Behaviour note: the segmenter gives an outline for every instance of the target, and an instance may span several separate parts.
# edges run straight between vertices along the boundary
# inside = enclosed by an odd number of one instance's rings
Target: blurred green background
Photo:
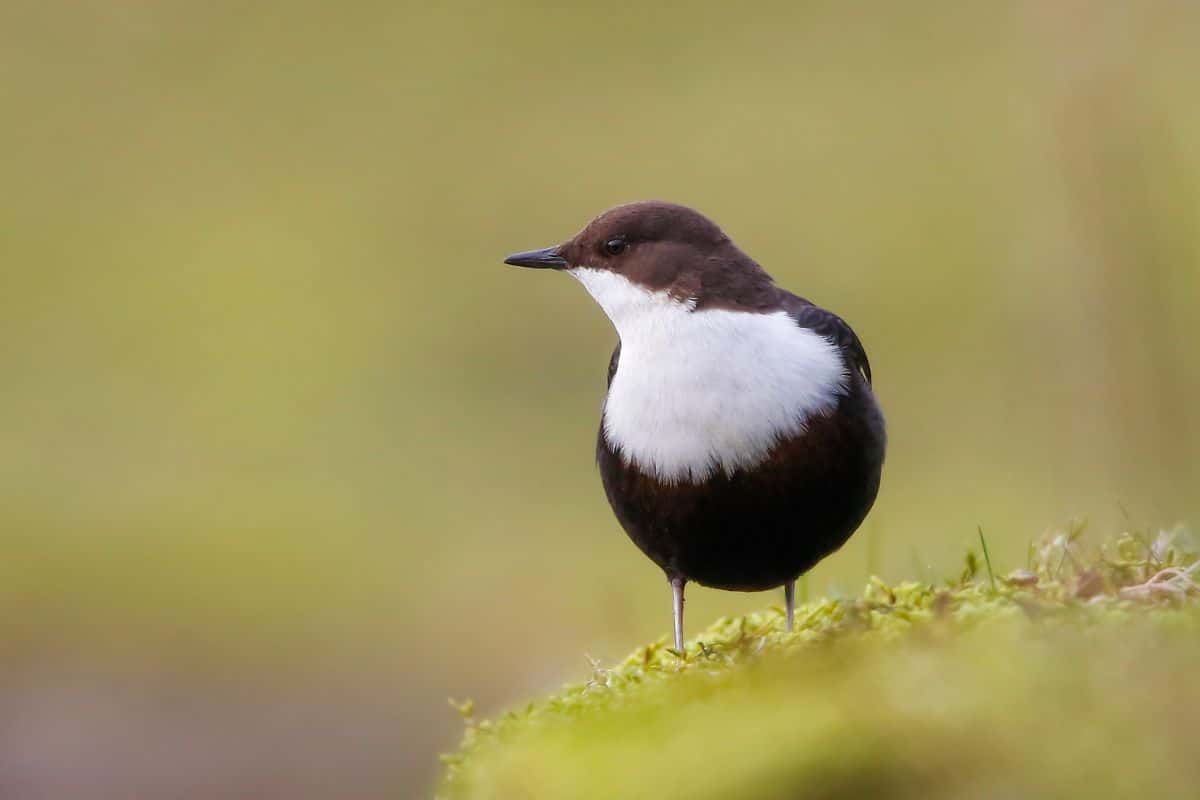
[[[687,203],[710,214],[785,286],[843,314],[866,342],[891,428],[890,456],[877,508],[851,544],[812,573],[810,593],[856,589],[871,570],[893,579],[942,575],[984,526],[999,564],[1014,566],[1043,527],[1086,515],[1097,528],[1198,519],[1200,352],[1200,6],[1187,2],[833,3],[617,5],[344,3],[0,2],[0,631],[0,795],[383,797],[425,792],[460,727],[445,698],[471,696],[490,711],[586,670],[585,654],[609,659],[669,630],[668,588],[612,521],[591,458],[613,331],[585,293],[569,278],[502,267],[507,252],[560,242],[609,205],[649,197]],[[697,590],[688,599],[694,624],[779,599]]]

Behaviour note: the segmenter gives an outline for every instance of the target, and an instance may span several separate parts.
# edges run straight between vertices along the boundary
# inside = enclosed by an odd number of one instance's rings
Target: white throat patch
[[[604,405],[603,430],[608,441],[627,462],[669,483],[701,481],[721,470],[727,474],[762,463],[775,443],[803,432],[807,418],[831,411],[844,391],[849,374],[835,345],[815,332],[801,327],[784,311],[765,314],[718,309],[694,311],[695,301],[681,303],[664,292],[650,291],[611,271],[575,267],[568,270],[590,293],[613,322],[621,341],[619,365]]]

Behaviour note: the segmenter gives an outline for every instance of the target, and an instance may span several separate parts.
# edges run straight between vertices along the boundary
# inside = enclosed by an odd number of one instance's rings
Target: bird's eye
[[[625,251],[627,247],[627,242],[622,238],[619,237],[608,240],[604,243],[604,252],[610,256],[615,256],[619,255]]]

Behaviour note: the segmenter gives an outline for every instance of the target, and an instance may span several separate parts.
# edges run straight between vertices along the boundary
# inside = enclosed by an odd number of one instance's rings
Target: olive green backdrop
[[[611,520],[591,458],[613,331],[579,286],[564,276],[503,267],[505,253],[560,242],[609,205],[647,197],[685,202],[710,214],[784,285],[845,315],[866,342],[892,433],[883,491],[862,532],[809,578],[811,594],[859,588],[871,570],[893,580],[949,572],[982,524],[1000,565],[1019,564],[1030,536],[1079,516],[1107,531],[1128,516],[1150,527],[1198,518],[1200,346],[1200,10],[1189,2],[1017,3],[538,4],[0,2],[0,687],[0,788],[129,796],[183,788],[199,796],[399,796],[424,790],[459,728],[445,697],[472,696],[492,711],[669,629],[668,587]],[[688,607],[695,624],[778,599],[696,590]]]

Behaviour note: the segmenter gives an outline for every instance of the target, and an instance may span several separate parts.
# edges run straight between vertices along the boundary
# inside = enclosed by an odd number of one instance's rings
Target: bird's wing
[[[610,388],[618,367],[621,347],[619,340],[611,356],[607,374],[607,386]]]
[[[865,350],[860,340],[848,323],[835,314],[817,306],[806,300],[793,296],[786,305],[788,311],[797,324],[813,331],[833,342],[839,349],[850,366],[860,371],[870,385],[872,381],[871,367]]]

